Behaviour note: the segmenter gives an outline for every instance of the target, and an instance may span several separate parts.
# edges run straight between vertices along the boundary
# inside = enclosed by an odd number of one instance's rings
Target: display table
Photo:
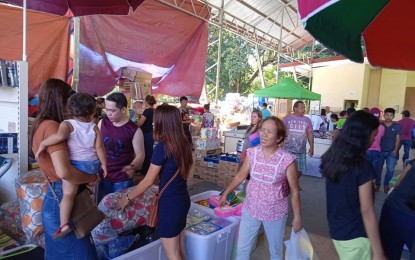
[[[323,177],[321,172],[320,171],[319,167],[321,163],[321,156],[327,151],[330,146],[333,140],[329,139],[314,138],[314,153],[313,157],[308,157],[308,155],[306,160],[307,164],[307,171],[303,173],[304,175],[318,177]],[[309,144],[307,142],[307,153],[309,149]]]

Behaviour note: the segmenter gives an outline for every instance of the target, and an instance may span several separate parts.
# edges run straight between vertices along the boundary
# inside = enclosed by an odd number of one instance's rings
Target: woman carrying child
[[[76,93],[69,98],[68,102],[68,106],[72,119],[65,120],[61,122],[57,133],[50,136],[41,142],[35,156],[38,159],[41,154],[49,147],[60,143],[66,140],[68,145],[70,162],[75,168],[88,174],[96,175],[102,166],[105,178],[107,173],[105,151],[102,142],[100,132],[97,126],[93,121],[96,110],[96,102],[94,97],[85,93]],[[54,238],[59,239],[69,234],[73,230],[69,221],[75,198],[79,185],[62,180],[63,197],[60,204],[60,226],[56,232]]]
[[[88,259],[97,259],[95,247],[89,235],[79,240],[73,232],[61,239],[57,240],[53,239],[53,234],[60,225],[60,211],[58,202],[54,198],[54,192],[61,200],[62,196],[62,182],[69,182],[76,185],[88,183],[93,183],[97,181],[97,175],[89,175],[73,167],[69,162],[68,149],[66,142],[61,143],[47,147],[44,153],[38,160],[41,171],[46,175],[51,184],[47,189],[42,208],[42,224],[44,229],[45,239],[45,259],[77,259],[81,260]],[[59,124],[65,119],[66,107],[68,99],[74,92],[67,83],[58,79],[48,79],[41,87],[39,95],[39,114],[34,123],[31,134],[32,152],[36,153],[42,140],[58,132]]]
[[[297,232],[302,228],[300,198],[298,180],[298,173],[296,165],[294,161],[296,157],[284,149],[279,146],[284,141],[286,134],[286,129],[284,123],[274,115],[264,120],[259,129],[260,141],[260,145],[247,150],[247,155],[240,170],[223,193],[220,200],[221,205],[225,204],[228,194],[238,186],[241,182],[245,180],[249,173],[251,174],[251,179],[247,186],[247,194],[242,212],[237,249],[237,259],[249,259],[250,252],[261,224],[263,223],[269,246],[270,259],[283,259],[283,241],[285,226],[288,214],[288,194],[291,193],[291,200],[294,216],[292,223],[293,229]]]

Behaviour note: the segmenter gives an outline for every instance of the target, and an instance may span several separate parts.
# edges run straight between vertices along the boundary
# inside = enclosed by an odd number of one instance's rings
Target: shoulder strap
[[[179,174],[180,166],[172,177],[166,184],[160,192],[159,192],[158,197],[159,199],[165,190],[169,185],[177,176]]]
[[[46,180],[49,187],[54,197],[54,198],[57,202],[60,208],[60,201],[51,184],[51,183],[46,175],[47,174],[42,173],[44,172],[42,170],[41,172],[43,176]]]

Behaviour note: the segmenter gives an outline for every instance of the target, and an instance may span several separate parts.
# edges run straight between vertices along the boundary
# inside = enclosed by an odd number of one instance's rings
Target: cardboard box
[[[217,148],[219,149],[209,150],[204,150],[196,149],[195,154],[196,158],[200,158],[205,157],[211,155],[217,155],[221,154],[222,150],[221,148]]]
[[[151,87],[152,74],[135,68],[129,67],[123,67],[122,70],[121,77],[128,79],[122,85],[123,90],[124,92],[128,91],[132,99],[140,100],[144,100],[147,95],[151,95],[152,85]]]

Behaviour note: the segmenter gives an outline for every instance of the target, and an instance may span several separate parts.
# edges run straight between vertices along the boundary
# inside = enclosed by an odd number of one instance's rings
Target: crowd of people
[[[192,140],[189,127],[191,120],[186,97],[180,97],[180,108],[166,104],[155,107],[156,101],[153,96],[146,96],[142,113],[135,115],[135,123],[126,114],[128,101],[123,93],[113,93],[107,96],[104,105],[105,114],[100,116],[98,123],[94,124],[97,114],[96,98],[86,93],[74,93],[68,84],[58,79],[49,79],[42,86],[39,95],[39,113],[33,125],[31,136],[31,148],[37,159],[40,167],[51,183],[44,201],[42,214],[46,244],[45,259],[65,258],[70,259],[97,259],[95,248],[89,236],[78,240],[71,228],[69,217],[76,191],[86,185],[98,187],[98,200],[111,193],[130,187],[135,187],[117,202],[117,207],[122,210],[136,197],[142,194],[154,183],[158,183],[160,189],[168,185],[159,202],[158,233],[165,251],[169,259],[185,259],[184,234],[187,213],[190,207],[190,198],[186,183],[192,164]],[[383,188],[384,192],[390,192],[389,182],[394,173],[395,162],[399,159],[399,148],[404,147],[403,161],[407,161],[412,141],[412,130],[415,126],[408,111],[402,111],[404,118],[397,123],[393,122],[395,110],[388,108],[384,110],[384,122],[380,123],[380,110],[374,107],[367,112],[348,109],[340,120],[327,106],[321,113],[326,131],[338,131],[329,150],[322,156],[321,171],[326,178],[327,219],[329,224],[330,236],[341,259],[399,259],[404,244],[415,251],[415,168],[410,160],[394,189],[386,199],[378,225],[373,204],[373,191],[379,191],[383,164],[387,164]],[[293,104],[293,113],[288,115],[283,120],[271,115],[265,103],[262,109],[251,112],[251,122],[247,129],[242,153],[240,170],[222,194],[220,202],[224,206],[228,194],[244,181],[246,185],[246,197],[241,219],[237,249],[237,259],[249,259],[251,248],[262,224],[268,240],[271,259],[282,259],[284,230],[291,200],[293,214],[292,227],[297,233],[302,227],[302,219],[299,181],[301,174],[307,171],[306,165],[307,156],[314,156],[313,122],[305,115],[305,105],[301,100]],[[202,126],[210,127],[214,126],[214,116],[210,111],[209,105],[205,105]],[[54,193],[58,195],[60,203],[55,200]],[[136,177],[141,175],[141,179],[137,184]]]

